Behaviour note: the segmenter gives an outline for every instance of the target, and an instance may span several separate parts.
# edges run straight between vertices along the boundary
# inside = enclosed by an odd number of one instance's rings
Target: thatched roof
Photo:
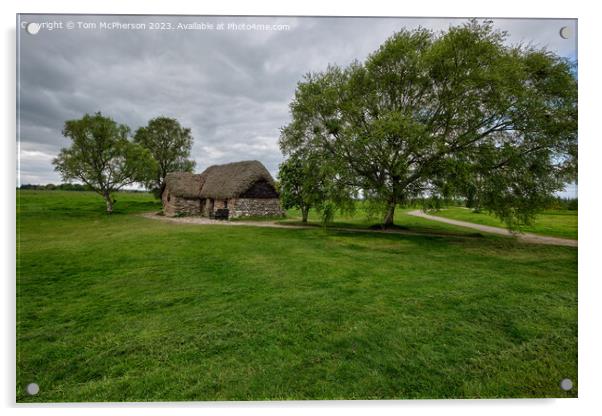
[[[274,186],[274,182],[269,172],[260,161],[252,160],[219,165],[210,166],[200,175],[204,181],[200,194],[201,198],[223,199],[236,197],[248,190],[254,183],[260,180],[264,180]]]
[[[171,172],[166,175],[165,182],[165,186],[173,196],[187,198],[199,198],[201,189],[203,185],[203,179],[200,175],[187,172]]]

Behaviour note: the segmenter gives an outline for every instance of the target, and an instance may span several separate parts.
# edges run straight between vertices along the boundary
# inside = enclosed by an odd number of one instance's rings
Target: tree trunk
[[[390,201],[388,204],[386,214],[384,220],[384,227],[393,225],[394,221],[394,215],[395,211],[396,203],[395,201]]]
[[[304,206],[301,208],[302,214],[302,223],[307,223],[308,219],[309,207]]]
[[[106,203],[106,209],[108,214],[112,214],[113,210],[113,201],[110,194],[108,193],[106,193],[103,195]]]

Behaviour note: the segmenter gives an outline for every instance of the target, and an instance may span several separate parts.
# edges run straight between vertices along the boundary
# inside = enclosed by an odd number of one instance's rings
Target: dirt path
[[[420,210],[409,211],[408,214],[414,216],[430,220],[473,229],[489,233],[508,236],[514,236],[518,239],[525,242],[537,244],[542,244],[568,246],[574,247],[578,247],[578,241],[576,240],[555,237],[543,236],[530,233],[513,233],[504,228],[484,225],[441,217],[430,215]]]
[[[194,216],[173,217],[169,217],[158,215],[155,213],[145,213],[141,215],[146,218],[181,224],[211,225],[230,226],[248,226],[274,228],[310,228],[309,226],[293,225],[285,225],[269,221],[230,221],[216,220],[204,217]]]
[[[475,229],[480,231],[508,236],[515,236],[522,241],[529,243],[570,246],[577,247],[577,240],[572,240],[552,237],[548,237],[531,234],[513,234],[506,229],[481,225],[467,222],[446,219],[429,215],[421,211],[412,211],[407,214],[427,219]],[[289,225],[268,221],[223,221],[200,217],[193,216],[187,217],[167,217],[158,215],[155,213],[145,213],[141,215],[146,218],[180,224],[210,225],[231,226],[247,226],[273,228],[315,229],[317,226]],[[328,230],[363,233],[373,233],[396,234],[418,236],[455,237],[461,237],[470,238],[470,236],[460,234],[448,233],[427,233],[396,229],[388,230],[381,230],[354,228],[349,228],[329,227]]]

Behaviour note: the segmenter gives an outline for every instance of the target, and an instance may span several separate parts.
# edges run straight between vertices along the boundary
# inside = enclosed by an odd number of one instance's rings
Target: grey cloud
[[[61,16],[21,15],[22,21],[127,22],[168,22],[174,25],[179,22],[288,24],[290,31],[157,31],[43,30],[34,37],[20,30],[19,68],[20,82],[20,157],[21,183],[60,181],[49,161],[69,142],[60,133],[65,120],[81,117],[85,113],[100,111],[135,130],[153,117],[164,115],[177,118],[184,126],[191,128],[195,140],[192,153],[199,170],[211,164],[246,159],[260,159],[274,175],[282,159],[277,143],[280,128],[289,121],[288,107],[298,81],[308,72],[323,70],[329,64],[346,65],[356,59],[362,60],[394,32],[404,27],[410,29],[422,26],[439,32],[466,19],[343,18],[156,16]],[[576,22],[572,20],[497,19],[494,24],[510,33],[509,43],[532,42],[568,57],[576,57],[576,39],[564,41],[557,34],[562,25],[571,26],[576,34]]]

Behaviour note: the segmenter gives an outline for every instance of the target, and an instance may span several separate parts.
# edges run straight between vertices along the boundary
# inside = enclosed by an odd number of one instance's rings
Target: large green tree
[[[195,162],[189,159],[193,140],[190,129],[182,127],[176,119],[165,117],[157,117],[149,121],[148,125],[137,130],[134,136],[134,141],[149,150],[156,162],[156,169],[153,176],[146,184],[147,188],[151,190],[158,198],[162,191],[167,173],[174,171],[180,171],[191,172],[194,168]]]
[[[114,201],[112,194],[126,186],[139,182],[146,182],[156,168],[155,163],[148,151],[128,139],[129,129],[126,125],[120,124],[98,112],[93,115],[85,114],[81,119],[65,121],[63,135],[72,140],[71,146],[62,149],[57,157],[53,160],[53,164],[64,180],[68,182],[75,180],[80,180],[104,198],[107,212],[112,214]]]
[[[298,85],[291,107],[292,121],[288,124],[304,134],[281,135],[280,145],[286,155],[300,150],[328,154],[340,183],[352,186],[383,207],[384,224],[392,224],[396,206],[417,197],[459,196],[477,198],[479,206],[493,212],[512,226],[528,222],[566,182],[575,179],[577,162],[577,84],[573,63],[550,52],[520,45],[506,46],[506,33],[494,30],[491,24],[472,21],[439,34],[423,29],[397,32],[362,63],[357,61],[344,68],[329,66],[324,72],[307,75]]]

